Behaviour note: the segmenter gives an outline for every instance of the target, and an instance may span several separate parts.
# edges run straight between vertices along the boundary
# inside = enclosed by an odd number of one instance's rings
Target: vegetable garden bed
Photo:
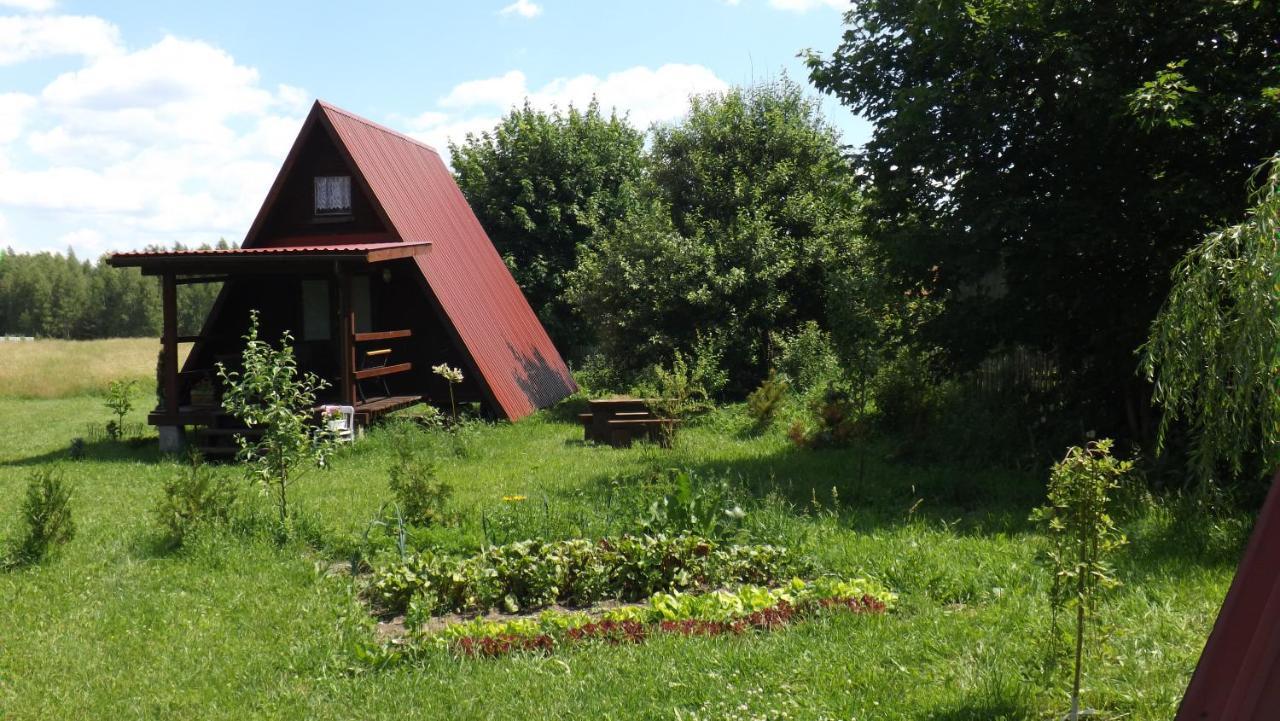
[[[365,591],[375,610],[406,616],[382,627],[390,655],[403,659],[434,649],[448,649],[465,656],[500,656],[519,651],[549,652],[562,646],[587,642],[640,643],[652,633],[710,636],[772,630],[810,616],[842,610],[857,613],[881,613],[897,599],[887,588],[867,579],[842,580],[823,576],[807,582],[797,576],[813,570],[783,547],[764,545],[722,545],[703,537],[658,535],[549,542],[526,541],[491,548],[475,556],[460,558],[419,553],[378,567]]]

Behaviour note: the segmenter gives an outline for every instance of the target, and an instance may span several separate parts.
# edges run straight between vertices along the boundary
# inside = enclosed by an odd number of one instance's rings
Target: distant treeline
[[[70,249],[67,253],[18,253],[9,249],[0,252],[0,334],[21,335],[66,339],[85,339],[159,336],[162,322],[159,282],[154,278],[142,276],[138,268],[119,269],[108,266],[104,257],[94,262],[78,259]],[[198,331],[221,285],[213,283],[183,285],[178,294],[178,324],[180,333],[191,334]],[[215,246],[200,246],[224,248],[232,247],[225,240]]]

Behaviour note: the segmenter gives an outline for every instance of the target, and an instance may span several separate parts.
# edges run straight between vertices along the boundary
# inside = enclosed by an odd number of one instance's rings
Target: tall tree
[[[588,344],[583,326],[563,297],[565,274],[577,264],[578,247],[587,241],[601,219],[620,216],[630,190],[643,176],[643,134],[617,114],[604,115],[594,100],[586,109],[545,112],[528,106],[511,111],[493,131],[467,137],[461,145],[450,145],[457,182],[532,305],[558,346],[575,360]]]
[[[825,322],[825,268],[853,246],[857,196],[850,167],[842,155],[837,134],[801,87],[786,79],[694,98],[685,120],[653,131],[651,198],[634,204],[622,219],[601,230],[574,274],[571,295],[599,330],[603,351],[616,362],[633,367],[669,359],[674,350],[690,351],[699,338],[722,345],[732,390],[745,391],[757,385],[770,364],[770,333],[798,328],[806,321]]]
[[[933,337],[963,363],[973,363],[1000,346],[1025,345],[1056,354],[1077,410],[1099,432],[1127,426],[1136,433],[1151,430],[1143,415],[1151,390],[1135,376],[1135,351],[1169,286],[1169,270],[1205,231],[1243,213],[1246,199],[1242,189],[1250,171],[1280,144],[1279,16],[1273,3],[1253,0],[1172,0],[1155,5],[1145,0],[941,0],[862,0],[846,14],[843,41],[831,56],[808,55],[812,82],[876,124],[860,161],[867,178],[868,237],[891,257],[895,270],[917,280],[938,266],[940,283],[951,292],[947,309],[932,326]]]
[[[0,251],[0,333],[74,339],[118,337],[142,337],[159,335],[160,321],[159,285],[155,279],[142,276],[138,269],[116,269],[107,265],[104,257],[93,263],[77,260],[74,254],[41,253],[19,254],[11,250]],[[185,334],[197,334],[216,297],[220,284],[194,284],[185,286],[178,296],[179,329]],[[225,241],[219,241],[218,248],[232,247]],[[163,246],[152,246],[153,250],[163,250]]]
[[[1151,326],[1151,336],[1143,351],[1144,370],[1154,382],[1156,400],[1166,409],[1160,428],[1160,441],[1177,421],[1184,422],[1192,433],[1191,454],[1193,476],[1202,483],[1225,479],[1217,473],[1221,469],[1247,482],[1275,471],[1280,461],[1280,309],[1280,155],[1263,167],[1255,203],[1241,223],[1211,233],[1175,266],[1171,293]]]

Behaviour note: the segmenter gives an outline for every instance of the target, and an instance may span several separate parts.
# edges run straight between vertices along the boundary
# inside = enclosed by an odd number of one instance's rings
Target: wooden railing
[[[412,362],[403,362],[368,368],[360,368],[358,344],[411,338],[412,334],[410,329],[369,332],[354,332],[350,334],[351,357],[350,362],[351,371],[348,381],[348,395],[354,407],[361,393],[358,383],[365,380],[404,373],[413,370]],[[367,351],[363,358],[371,357]]]

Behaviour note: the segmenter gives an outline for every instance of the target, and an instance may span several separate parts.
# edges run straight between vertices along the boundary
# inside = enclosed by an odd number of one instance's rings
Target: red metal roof
[[[318,100],[275,184],[280,187],[304,136],[319,123],[329,129],[338,148],[346,153],[360,182],[369,190],[372,200],[394,235],[401,239],[432,242],[431,252],[414,260],[473,365],[497,410],[513,420],[554,403],[578,389],[568,369],[436,151],[425,144]],[[244,244],[254,246],[257,231],[266,212],[265,205]]]
[[[374,263],[416,256],[424,253],[432,246],[429,241],[407,242],[355,242],[315,244],[294,244],[283,246],[224,249],[155,250],[114,253],[107,262],[114,267],[141,267],[146,272],[198,269],[211,271],[226,267],[225,263],[244,259],[337,260],[350,260]]]
[[[1277,474],[1242,559],[1176,717],[1176,721],[1272,721],[1280,716],[1280,474]]]
[[[380,250],[393,246],[413,245],[430,246],[430,241],[419,241],[411,243],[385,242],[344,242],[322,243],[313,242],[322,237],[317,237],[308,242],[295,245],[269,246],[251,248],[197,249],[185,249],[181,250],[165,249],[117,252],[112,254],[111,259],[182,257],[245,257],[259,255],[334,254],[349,254]]]

